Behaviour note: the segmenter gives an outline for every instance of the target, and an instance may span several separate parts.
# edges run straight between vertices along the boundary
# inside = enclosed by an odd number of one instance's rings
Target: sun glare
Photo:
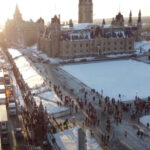
[[[22,17],[26,20],[32,19],[35,20],[39,18],[40,17],[44,18],[46,21],[50,21],[51,17],[55,14],[61,14],[61,20],[67,20],[71,19],[76,20],[78,19],[78,0],[31,0],[0,0],[0,23],[4,24],[8,17],[12,19],[16,4],[17,3],[22,14]],[[94,18],[110,18],[114,17],[119,10],[120,10],[125,17],[129,16],[129,11],[132,10],[133,16],[137,16],[139,9],[143,10],[142,11],[142,15],[145,16],[149,16],[150,14],[150,9],[148,8],[150,5],[150,1],[148,0],[104,0],[106,1],[98,0],[93,0],[93,13]]]

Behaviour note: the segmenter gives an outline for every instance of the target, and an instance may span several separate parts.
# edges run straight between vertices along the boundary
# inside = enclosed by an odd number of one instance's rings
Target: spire
[[[129,19],[128,24],[129,26],[132,25],[132,11],[130,9]]]
[[[138,18],[137,22],[140,23],[141,23],[141,10],[139,10]]]
[[[14,20],[18,21],[22,21],[22,16],[19,9],[18,5],[16,3],[16,7],[14,15]]]
[[[103,19],[102,24],[103,25],[107,24],[105,23],[105,19]]]

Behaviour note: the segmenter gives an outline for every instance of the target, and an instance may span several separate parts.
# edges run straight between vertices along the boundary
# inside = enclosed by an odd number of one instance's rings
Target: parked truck
[[[6,109],[6,105],[0,105],[0,135],[2,144],[9,144],[9,139],[8,124],[8,118]]]
[[[6,93],[0,93],[0,106],[2,104],[6,104]]]

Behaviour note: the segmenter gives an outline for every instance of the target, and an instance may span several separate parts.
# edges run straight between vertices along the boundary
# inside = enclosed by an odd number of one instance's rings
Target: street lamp
[[[138,97],[138,91],[136,91],[136,101]]]

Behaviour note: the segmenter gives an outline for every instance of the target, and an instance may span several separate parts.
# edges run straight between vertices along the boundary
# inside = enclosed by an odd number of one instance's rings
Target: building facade
[[[13,19],[8,19],[5,25],[5,33],[7,40],[9,44],[19,44],[17,43],[24,45],[31,45],[35,44],[38,40],[40,33],[44,31],[44,20],[41,18],[36,21],[38,22],[33,22],[32,20],[28,21],[24,21],[17,5],[16,6],[16,7]]]
[[[38,49],[43,51],[51,57],[58,57],[66,59],[71,58],[81,57],[96,56],[111,54],[132,53],[134,50],[134,44],[135,40],[140,40],[142,28],[141,17],[141,13],[139,13],[137,24],[137,25],[132,26],[131,23],[129,27],[124,25],[124,20],[123,15],[119,12],[113,20],[111,25],[100,24],[88,23],[84,23],[65,26],[61,26],[60,21],[60,16],[54,16],[54,18],[52,18],[51,23],[48,27],[45,28],[45,32],[44,33],[40,35],[40,37],[38,41]],[[128,19],[131,20],[131,18]]]
[[[80,23],[93,23],[93,4],[92,0],[79,0],[79,13],[78,18],[79,16],[78,21]]]

